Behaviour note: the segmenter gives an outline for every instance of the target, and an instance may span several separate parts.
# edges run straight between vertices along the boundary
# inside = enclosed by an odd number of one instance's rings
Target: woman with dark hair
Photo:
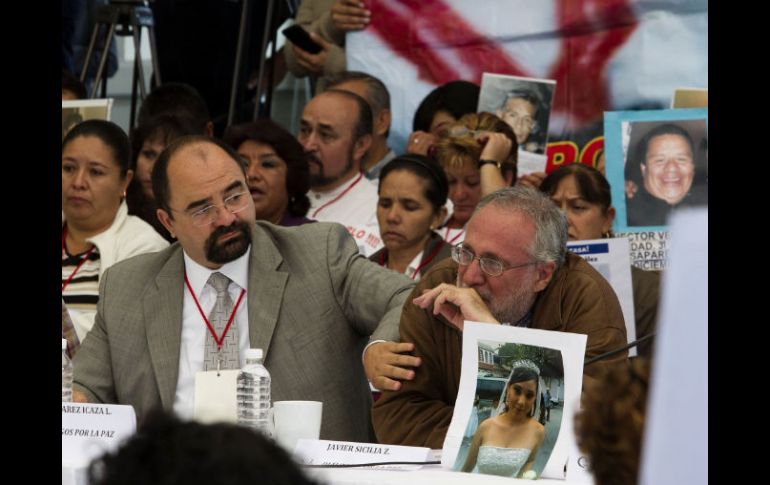
[[[420,155],[402,155],[394,159],[383,168],[379,177],[377,215],[381,237],[385,247],[371,255],[369,259],[392,270],[405,274],[414,280],[418,280],[433,264],[451,255],[451,247],[434,231],[446,217],[446,206],[448,187],[447,178],[440,166],[430,158]]]
[[[202,484],[253,485],[259,484],[282,485],[317,485],[317,481],[308,477],[293,459],[291,455],[270,438],[257,431],[232,423],[221,422],[205,423],[183,420],[175,415],[156,410],[140,423],[137,432],[121,442],[120,446],[95,457],[87,469],[88,476],[87,483],[94,485]]]
[[[479,426],[471,442],[467,457],[461,471],[468,472],[475,471],[479,473],[511,477],[520,477],[530,470],[534,465],[538,450],[545,437],[545,428],[535,418],[537,401],[539,397],[539,369],[530,361],[520,361],[515,363],[506,387],[503,412],[482,422]]]
[[[100,277],[108,267],[128,257],[165,248],[168,244],[152,227],[137,217],[128,215],[128,209],[124,201],[126,189],[133,176],[133,171],[129,169],[130,151],[128,138],[121,128],[111,122],[100,120],[89,120],[76,125],[62,141],[62,207],[64,217],[62,231],[62,297],[70,312],[78,338],[81,342],[93,325],[99,294],[98,290]]]
[[[548,175],[540,186],[541,191],[547,194],[565,212],[568,222],[568,240],[587,240],[613,237],[611,229],[615,214],[615,210],[611,203],[610,185],[604,176],[597,170],[584,164],[574,163],[559,168]],[[645,271],[632,265],[631,270],[636,332],[636,337],[640,338],[654,331],[656,324],[660,276],[659,272]],[[640,343],[637,350],[640,356],[650,356],[653,348],[651,341]]]
[[[225,142],[234,148],[247,164],[247,181],[255,207],[257,220],[263,220],[283,226],[295,226],[314,221],[305,217],[310,206],[310,202],[307,196],[309,188],[309,166],[303,148],[293,135],[271,120],[263,119],[248,123],[228,127],[223,138]]]
[[[126,201],[128,205],[129,214],[138,216],[153,227],[156,231],[168,241],[172,243],[175,239],[160,222],[156,215],[157,206],[152,189],[152,170],[159,155],[171,142],[182,136],[200,134],[200,129],[194,118],[176,115],[161,114],[144,122],[136,127],[132,133],[131,140],[134,155],[132,163],[132,169],[135,175],[128,187]]]
[[[446,83],[434,89],[420,102],[413,119],[413,133],[410,134],[406,148],[408,153],[427,155],[430,147],[436,144],[438,140],[448,134],[449,126],[459,120],[463,115],[476,112],[480,91],[479,85],[466,81],[459,80]]]

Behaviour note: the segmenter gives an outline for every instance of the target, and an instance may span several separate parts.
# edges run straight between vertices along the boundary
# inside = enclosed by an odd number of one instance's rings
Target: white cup
[[[286,450],[293,453],[299,439],[319,439],[322,417],[322,411],[323,403],[318,401],[277,401],[273,403],[274,435],[277,442]]]

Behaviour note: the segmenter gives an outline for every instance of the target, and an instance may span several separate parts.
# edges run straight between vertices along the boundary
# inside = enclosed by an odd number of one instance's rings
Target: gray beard
[[[475,290],[487,306],[490,312],[499,322],[515,325],[523,319],[533,306],[536,297],[535,293],[519,289],[515,292],[510,293],[503,301],[494,301],[491,295],[487,294],[487,292],[476,289]],[[460,281],[459,272],[456,281],[456,286],[461,287],[468,287]]]

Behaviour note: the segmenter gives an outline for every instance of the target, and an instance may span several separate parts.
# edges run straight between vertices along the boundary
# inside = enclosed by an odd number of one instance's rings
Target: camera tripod
[[[265,20],[259,52],[254,110],[251,120],[257,120],[261,115],[270,116],[272,97],[275,80],[273,62],[266,66],[268,57],[274,58],[276,53],[276,41],[277,29],[287,16],[294,17],[298,8],[300,0],[284,0],[277,4],[275,0],[261,0],[266,3],[265,12]],[[241,18],[237,43],[234,73],[232,80],[231,94],[227,119],[227,126],[249,120],[236,118],[237,105],[245,91],[245,86],[248,74],[243,72],[242,68],[245,63],[243,58],[246,47],[250,42],[250,26],[247,20],[251,18],[252,0],[242,0]],[[263,80],[266,76],[268,82],[263,85]],[[272,47],[268,54],[268,46]]]
[[[108,27],[108,33],[101,54],[90,98],[96,97],[98,87],[103,78],[110,46],[116,34],[120,36],[132,36],[135,50],[134,67],[131,94],[130,127],[134,125],[137,95],[137,83],[142,101],[146,96],[146,85],[144,72],[141,60],[141,28],[145,26],[148,30],[155,86],[159,86],[161,82],[156,50],[153,15],[145,0],[111,0],[110,4],[99,7],[96,11],[96,23],[89,44],[80,78],[81,81],[85,81],[95,49],[97,39],[102,26]],[[102,86],[103,97],[106,95],[106,77]]]

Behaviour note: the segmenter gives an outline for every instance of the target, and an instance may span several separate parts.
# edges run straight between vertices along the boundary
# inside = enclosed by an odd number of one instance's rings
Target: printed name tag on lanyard
[[[202,423],[223,422],[237,423],[236,385],[239,368],[230,370],[216,370],[196,372],[195,379],[193,419]]]

